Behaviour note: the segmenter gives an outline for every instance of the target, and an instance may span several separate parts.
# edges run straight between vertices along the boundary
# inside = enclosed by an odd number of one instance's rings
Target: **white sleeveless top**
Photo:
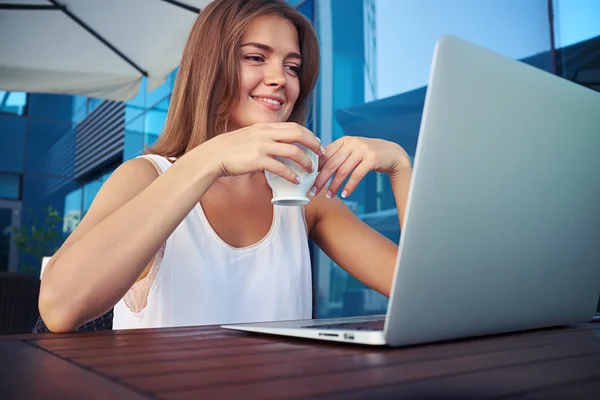
[[[304,319],[310,319],[312,315],[312,291],[311,268],[306,222],[303,207],[274,206],[272,226],[267,235],[257,243],[243,248],[234,248],[222,240],[211,227],[199,202],[167,239],[163,248],[158,252],[148,275],[136,283],[124,298],[119,301],[114,308],[113,329],[165,327]],[[162,173],[173,164],[165,158],[155,155],[144,155]],[[137,302],[130,301],[137,296]]]

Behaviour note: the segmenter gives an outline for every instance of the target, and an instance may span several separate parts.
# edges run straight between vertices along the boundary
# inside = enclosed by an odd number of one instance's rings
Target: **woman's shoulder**
[[[159,173],[154,157],[140,156],[124,162],[115,170],[111,177],[123,178],[127,178],[126,180],[133,178],[141,180],[149,183],[158,177]]]
[[[139,157],[126,161],[116,168],[104,184],[98,195],[109,193],[114,196],[119,193],[132,192],[136,193],[142,191],[154,181],[160,174],[158,170],[151,160],[144,157]]]

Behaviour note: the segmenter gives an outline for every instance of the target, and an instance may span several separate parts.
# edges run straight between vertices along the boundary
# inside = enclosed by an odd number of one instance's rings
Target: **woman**
[[[191,32],[183,55],[164,132],[147,154],[122,164],[99,191],[89,212],[48,264],[42,283],[39,305],[42,318],[51,331],[68,332],[115,307],[114,328],[158,327],[311,318],[312,303],[309,237],[343,269],[384,295],[389,295],[398,246],[361,222],[336,196],[348,197],[365,174],[373,170],[389,174],[402,224],[411,171],[409,157],[399,145],[381,140],[345,137],[323,148],[315,135],[303,126],[320,65],[317,37],[309,22],[293,8],[279,0],[216,0],[202,11]],[[293,145],[296,141],[321,154],[320,171],[311,193],[314,199],[305,207],[284,207],[271,205],[272,192],[265,180],[265,169],[295,183],[298,177],[273,156],[288,157],[310,171],[311,161]],[[349,175],[348,184],[340,186]]]

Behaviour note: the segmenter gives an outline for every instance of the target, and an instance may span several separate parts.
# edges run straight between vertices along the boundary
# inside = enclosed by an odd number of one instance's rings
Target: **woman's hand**
[[[327,197],[331,198],[335,196],[346,178],[350,177],[340,195],[344,198],[350,195],[368,172],[375,171],[392,175],[401,171],[410,166],[410,158],[401,146],[395,143],[379,139],[346,136],[337,140],[326,147],[326,153],[321,159],[321,165],[320,172],[311,191],[311,195],[316,195],[321,191],[328,180],[335,174],[327,192]]]
[[[209,153],[209,158],[214,161],[217,172],[217,177],[241,175],[257,171],[269,171],[293,183],[299,183],[299,177],[287,166],[273,158],[277,156],[293,160],[310,173],[313,167],[311,161],[294,143],[302,144],[317,154],[323,154],[324,150],[318,138],[309,130],[299,124],[287,122],[283,123],[261,123],[216,136],[196,148]]]

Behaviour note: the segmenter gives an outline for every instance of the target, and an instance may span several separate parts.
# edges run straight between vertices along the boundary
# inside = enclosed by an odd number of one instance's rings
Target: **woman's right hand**
[[[296,123],[284,122],[282,123],[261,123],[219,135],[197,147],[210,154],[210,158],[216,162],[217,177],[240,175],[262,170],[271,172],[293,183],[299,183],[298,177],[288,166],[273,158],[277,156],[292,160],[301,166],[310,173],[313,167],[311,161],[304,152],[293,143],[300,143],[317,154],[321,155],[325,153],[318,138],[308,129]]]

